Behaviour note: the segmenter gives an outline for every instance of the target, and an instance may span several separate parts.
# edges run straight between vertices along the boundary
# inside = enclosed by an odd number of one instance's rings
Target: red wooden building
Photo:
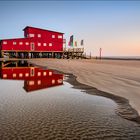
[[[28,26],[23,29],[24,33],[24,38],[20,38],[6,39],[0,40],[0,49],[1,57],[7,56],[11,57],[20,58],[24,58],[43,57],[50,57],[61,58],[63,53],[63,35],[64,33],[48,30],[37,28]]]
[[[32,66],[27,66],[29,65],[22,67],[18,66],[18,62],[15,62],[15,66],[6,67],[2,67],[0,70],[0,78],[3,79],[20,80],[24,80],[24,88],[27,92],[37,90],[55,86],[62,85],[63,83],[63,74],[57,74],[50,70],[46,69],[44,69]],[[12,63],[14,62],[10,62],[9,64]]]

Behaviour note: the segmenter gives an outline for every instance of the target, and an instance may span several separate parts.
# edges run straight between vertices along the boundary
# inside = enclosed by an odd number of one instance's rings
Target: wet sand
[[[86,94],[88,90],[98,94],[97,90],[93,88],[83,85],[82,91],[77,88],[82,84],[77,83],[72,75],[68,75],[69,78],[64,78],[68,81],[74,83],[74,88],[68,83],[64,81],[64,85],[53,88],[44,89],[28,93],[23,89],[23,81],[4,80],[0,80],[0,86],[1,84],[0,93],[0,115],[1,113],[0,122],[0,139],[3,140],[19,139],[32,140],[36,139],[43,140],[65,140],[69,139],[74,140],[82,139],[113,140],[125,140],[140,139],[140,125],[132,121],[127,120],[115,114],[115,109],[117,108],[117,104],[113,100],[103,97],[94,95]],[[6,89],[4,85],[8,85]]]
[[[128,102],[140,115],[140,101],[139,103],[140,95],[140,61],[122,60],[74,60],[44,59],[38,59],[34,60],[30,60],[30,62],[39,65],[46,66],[49,68],[64,72],[65,73],[71,73],[75,75],[76,76],[76,80],[81,83],[93,87],[97,88],[98,90],[113,94],[114,95],[119,96],[125,98],[127,103]]]

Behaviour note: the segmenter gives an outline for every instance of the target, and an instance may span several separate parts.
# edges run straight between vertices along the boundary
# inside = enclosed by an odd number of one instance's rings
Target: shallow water
[[[19,80],[7,80],[1,79],[0,82],[0,139],[27,139],[25,140],[32,139],[90,139],[116,139],[136,139],[136,140],[140,139],[140,126],[136,123],[125,119],[117,115],[115,112],[117,105],[113,100],[103,97],[94,95],[90,95],[83,92],[81,90],[72,88],[72,85],[64,80],[63,84],[58,86],[48,87],[44,86],[39,90],[27,91],[25,88],[25,81]]]

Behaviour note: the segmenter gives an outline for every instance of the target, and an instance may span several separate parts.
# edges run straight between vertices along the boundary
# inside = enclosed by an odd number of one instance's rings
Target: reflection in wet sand
[[[94,95],[90,95],[85,93],[78,89],[74,89],[69,83],[65,82],[64,81],[62,86],[56,86],[53,88],[49,88],[41,90],[37,90],[29,94],[24,94],[27,92],[22,88],[24,82],[21,80],[1,80],[0,83],[0,139],[42,139],[40,140],[49,139],[104,139],[108,140],[117,139],[127,139],[125,140],[134,139],[140,139],[140,126],[136,123],[122,118],[115,113],[115,109],[117,108],[117,104],[113,100],[103,97]]]
[[[53,71],[36,67],[32,65],[27,63],[27,61],[11,61],[2,64],[2,68],[0,70],[0,77],[3,79],[21,80],[24,80],[24,88],[27,92],[36,90],[51,87],[61,85],[63,84],[63,75],[61,74],[55,74]]]

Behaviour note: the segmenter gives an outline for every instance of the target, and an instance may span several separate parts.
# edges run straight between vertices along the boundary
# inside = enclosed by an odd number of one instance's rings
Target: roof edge
[[[0,39],[0,41],[8,40],[12,40],[25,39],[30,39],[28,38],[7,38],[3,39]]]
[[[30,26],[26,26],[23,30],[23,31],[27,28],[32,28],[42,30],[46,31],[59,33],[64,34],[64,33],[56,31],[44,29],[35,27]]]

